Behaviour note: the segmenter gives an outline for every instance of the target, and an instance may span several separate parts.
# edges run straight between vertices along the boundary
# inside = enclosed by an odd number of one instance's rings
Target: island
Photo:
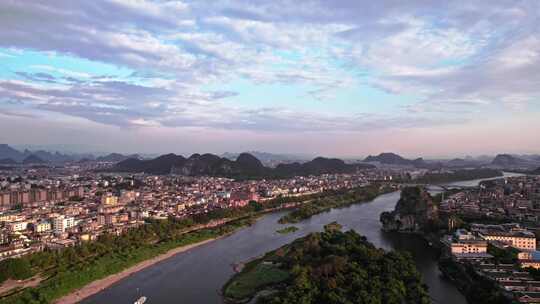
[[[327,303],[360,303],[359,298],[364,303],[405,303],[426,304],[431,302],[425,286],[409,254],[379,249],[353,230],[342,232],[339,224],[333,223],[326,226],[323,232],[312,233],[268,253],[262,257],[247,263],[243,269],[235,275],[224,285],[222,292],[227,303],[245,303],[253,300],[257,303]]]
[[[284,228],[283,228],[276,231],[277,233],[282,234],[287,234],[292,233],[299,230],[300,229],[294,226],[289,226]]]

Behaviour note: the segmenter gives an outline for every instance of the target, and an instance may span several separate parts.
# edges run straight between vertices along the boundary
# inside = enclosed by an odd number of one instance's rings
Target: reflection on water
[[[464,298],[451,283],[442,278],[438,270],[436,252],[430,248],[426,242],[418,236],[382,233],[379,218],[380,212],[393,210],[400,193],[395,192],[383,195],[368,203],[354,205],[348,208],[336,209],[315,216],[296,225],[300,230],[285,236],[274,232],[283,227],[276,222],[285,212],[272,213],[262,218],[253,225],[225,238],[204,245],[187,252],[179,254],[169,259],[137,273],[94,296],[87,299],[82,303],[133,303],[138,296],[137,289],[149,298],[148,303],[179,303],[183,304],[222,303],[219,293],[221,286],[234,274],[230,264],[257,256],[281,246],[308,233],[321,230],[325,224],[336,220],[347,229],[353,229],[364,235],[377,246],[386,249],[404,250],[410,252],[429,289],[430,294],[435,303],[459,304],[466,303]],[[477,185],[479,180],[454,183],[465,186]]]

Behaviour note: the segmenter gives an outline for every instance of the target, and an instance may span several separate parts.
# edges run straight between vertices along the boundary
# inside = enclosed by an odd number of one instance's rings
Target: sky
[[[153,153],[236,152],[254,150],[285,153],[302,153],[333,156],[361,156],[391,151],[407,156],[439,157],[507,153],[540,153],[540,1],[522,1],[430,1],[426,0],[394,1],[269,1],[249,0],[221,1],[158,1],[112,0],[105,1],[37,0],[32,1],[2,0],[0,6],[0,144],[68,145],[96,151]]]

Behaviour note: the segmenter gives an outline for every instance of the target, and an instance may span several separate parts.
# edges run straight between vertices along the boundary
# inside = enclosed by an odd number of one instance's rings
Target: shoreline
[[[126,269],[120,272],[92,282],[87,285],[64,296],[54,301],[55,304],[75,304],[91,296],[100,292],[118,282],[138,272],[181,253],[185,252],[194,248],[214,241],[225,236],[225,235],[213,238],[176,248],[150,259],[145,260]]]

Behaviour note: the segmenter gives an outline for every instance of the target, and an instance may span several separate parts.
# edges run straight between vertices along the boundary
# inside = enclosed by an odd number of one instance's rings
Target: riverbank
[[[347,207],[353,204],[369,202],[373,200],[380,195],[395,191],[396,189],[389,186],[384,186],[377,184],[367,186],[340,193],[336,193],[335,195],[315,200],[309,204],[305,204],[279,219],[279,224],[288,224],[297,223],[303,220],[305,220],[317,214],[331,210],[331,209]]]
[[[141,262],[118,273],[109,276],[99,280],[97,280],[55,301],[56,304],[74,304],[105,289],[131,275],[153,265],[170,258],[178,254],[219,239],[227,235],[222,236],[209,239],[196,243],[173,249],[165,253],[150,259]]]

